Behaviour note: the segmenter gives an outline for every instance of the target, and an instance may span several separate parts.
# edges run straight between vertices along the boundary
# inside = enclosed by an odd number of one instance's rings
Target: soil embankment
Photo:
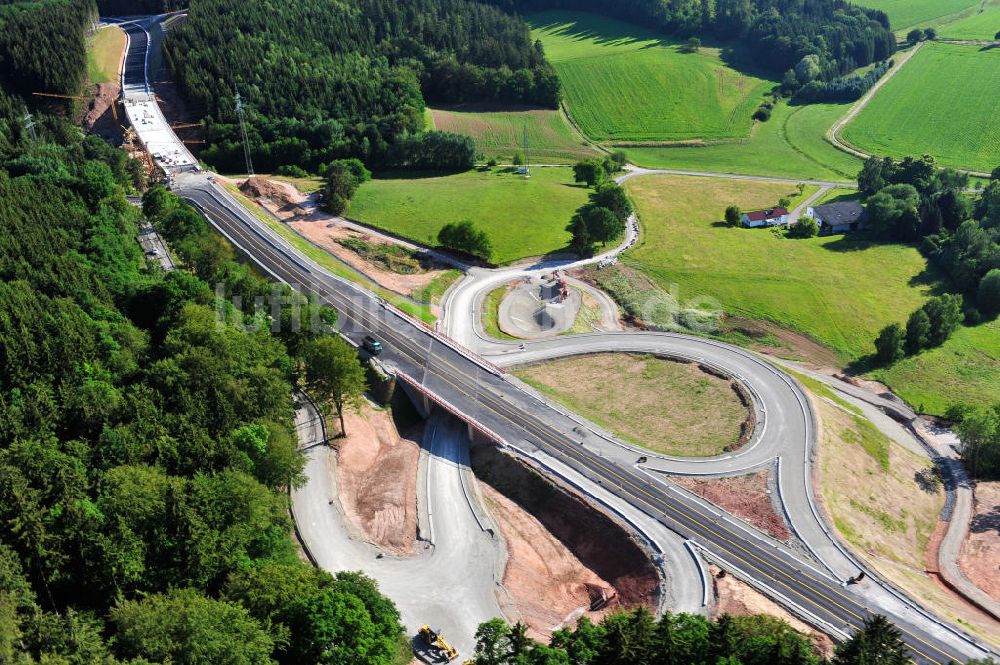
[[[807,636],[816,648],[828,658],[833,656],[834,643],[830,637],[798,619],[786,610],[745,583],[714,566],[710,566],[709,570],[711,574],[717,602],[713,612],[715,617],[725,614],[736,616],[746,616],[762,614],[783,620],[798,632]]]
[[[508,543],[509,558],[504,577],[505,587],[514,599],[519,613],[537,634],[546,635],[567,620],[571,622],[586,608],[605,609],[618,606],[656,605],[659,586],[658,575],[647,553],[622,524],[568,490],[548,480],[523,461],[488,445],[473,447],[471,459],[473,470],[479,479],[493,490],[485,489]]]
[[[379,285],[406,296],[416,297],[447,270],[448,266],[441,265],[374,234],[364,232],[340,218],[322,211],[317,205],[314,197],[305,194],[288,182],[256,176],[239,182],[240,191],[311,242],[367,276]],[[396,263],[405,266],[406,270],[395,270]],[[380,257],[399,261],[378,261]],[[364,248],[365,255],[358,248]]]
[[[124,115],[124,110],[119,106],[114,112],[111,107],[117,103],[118,96],[121,90],[120,84],[116,82],[100,83],[95,86],[93,93],[87,101],[81,123],[85,131],[94,133],[109,140],[117,138],[120,142],[120,125],[124,120],[115,120],[115,112],[121,117]]]
[[[782,541],[787,541],[791,535],[785,521],[775,508],[769,484],[768,471],[760,471],[749,475],[727,478],[704,479],[673,477],[671,481],[712,502],[757,528]]]
[[[959,563],[962,570],[969,579],[993,599],[1000,602],[1000,482],[978,482],[975,488],[974,514],[970,522],[969,532],[963,545]]]
[[[342,507],[350,523],[375,545],[395,554],[412,554],[416,536],[416,485],[422,424],[415,426],[402,437],[397,430],[389,410],[378,410],[366,403],[359,413],[345,412],[347,436],[332,441],[337,453],[337,480]]]
[[[507,546],[507,560],[503,575],[503,585],[514,605],[517,614],[529,627],[529,631],[535,639],[547,640],[552,631],[566,625],[572,626],[579,617],[585,615],[597,622],[613,602],[595,610],[591,609],[606,599],[613,599],[617,592],[613,587],[585,565],[533,515],[489,485],[480,484],[485,502],[498,524]]]

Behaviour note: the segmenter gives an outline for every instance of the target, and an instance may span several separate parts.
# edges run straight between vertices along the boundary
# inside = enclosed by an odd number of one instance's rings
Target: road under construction
[[[156,19],[122,24],[131,39],[122,79],[127,101],[131,93],[144,110],[139,116],[128,114],[136,131],[173,180],[174,191],[195,206],[234,246],[275,279],[313,295],[338,311],[341,333],[358,345],[366,334],[374,334],[386,347],[379,360],[411,389],[453,413],[496,444],[531,457],[543,455],[640,511],[652,520],[694,544],[700,554],[735,575],[753,582],[755,586],[834,635],[855,632],[872,613],[888,614],[897,625],[916,662],[944,664],[986,654],[961,631],[922,612],[894,612],[795,551],[753,534],[729,515],[658,480],[631,460],[608,457],[588,442],[578,419],[531,394],[491,362],[394,308],[373,293],[328,273],[278,236],[201,171],[166,122],[149,90],[146,61],[149,46],[138,47],[149,26],[157,26]],[[777,395],[760,395],[769,405],[769,436],[786,438],[805,449],[815,437],[812,409],[796,384],[773,367],[754,370],[777,374],[789,388]],[[706,340],[676,335],[672,338],[702,354],[725,358],[744,351]],[[625,348],[629,334],[619,334]]]

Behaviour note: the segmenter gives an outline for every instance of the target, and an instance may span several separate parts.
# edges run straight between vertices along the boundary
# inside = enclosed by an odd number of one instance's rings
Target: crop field
[[[548,58],[554,66],[564,87],[566,107],[581,131],[591,139],[603,141],[678,141],[743,137],[749,134],[752,124],[751,115],[775,82],[738,71],[725,63],[719,49],[704,47],[697,53],[682,53],[678,44],[634,25],[587,13],[545,12],[527,16],[534,29],[532,34],[542,41]]]
[[[636,204],[644,234],[639,245],[624,256],[627,264],[644,272],[666,290],[676,283],[682,304],[696,298],[714,298],[727,313],[747,318],[767,320],[806,335],[835,351],[844,362],[871,353],[874,337],[887,323],[903,320],[927,298],[929,286],[911,286],[911,282],[925,270],[925,261],[914,247],[899,245],[876,244],[841,236],[796,240],[765,229],[727,228],[719,222],[726,206],[736,204],[745,210],[769,206],[794,189],[788,184],[674,176],[648,176],[629,180],[625,186]]]
[[[571,168],[533,168],[530,180],[517,175],[509,169],[479,170],[452,175],[415,177],[411,173],[397,177],[380,177],[361,185],[353,200],[347,215],[353,219],[427,245],[436,246],[438,232],[446,223],[470,220],[489,235],[493,246],[493,262],[502,264],[566,249],[570,238],[566,228],[575,210],[587,201],[588,189],[574,183]]]
[[[595,151],[587,146],[585,141],[567,122],[561,111],[541,109],[503,110],[478,110],[474,108],[450,109],[436,109],[432,111],[434,125],[437,129],[471,136],[474,140],[478,151],[487,157],[497,158],[501,163],[509,163],[515,151],[520,150],[527,129],[529,161],[537,163],[570,163],[596,155]]]
[[[960,15],[939,26],[938,31],[941,37],[956,39],[981,40],[993,40],[996,34],[1000,29],[1000,0],[986,0]]]
[[[981,0],[858,0],[855,4],[885,11],[889,17],[892,29],[896,31],[904,30],[917,25],[932,24],[937,20],[961,12],[981,3]]]
[[[110,26],[98,30],[93,36],[87,50],[87,62],[88,78],[91,83],[96,83],[114,82],[119,80],[119,67],[126,42],[126,35],[121,29],[115,26]]]
[[[854,181],[862,165],[861,160],[837,149],[823,138],[825,133],[850,107],[846,104],[817,104],[793,107],[781,102],[775,107],[770,121],[757,124],[749,140],[694,147],[685,146],[626,148],[629,159],[638,165],[650,168],[666,168],[698,170],[702,171],[836,181]]]
[[[1000,125],[996,121],[1000,108],[1000,50],[982,50],[978,47],[938,43],[924,46],[875,96],[867,107],[841,132],[844,139],[867,152],[897,156],[929,154],[945,165],[988,172],[1000,164]]]

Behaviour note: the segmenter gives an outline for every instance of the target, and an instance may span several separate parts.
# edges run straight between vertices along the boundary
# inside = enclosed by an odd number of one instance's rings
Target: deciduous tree
[[[341,435],[346,435],[346,427],[344,421],[344,408],[359,407],[367,386],[364,370],[361,364],[356,350],[339,337],[330,335],[317,338],[306,343],[302,350],[302,358],[304,369],[303,376],[306,387],[321,405],[332,405],[340,421]]]

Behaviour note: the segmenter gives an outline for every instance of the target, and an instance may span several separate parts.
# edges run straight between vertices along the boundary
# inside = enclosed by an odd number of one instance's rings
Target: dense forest
[[[0,0],[0,85],[9,92],[27,95],[33,92],[50,92],[75,95],[82,82],[86,68],[85,49],[85,36],[92,23],[97,21],[97,9],[92,0],[50,0],[20,1]]]
[[[277,334],[216,299],[209,284],[222,284],[249,303],[273,287],[234,259],[231,249],[208,228],[203,218],[162,191],[155,212],[188,269],[166,274],[148,269],[135,238],[142,215],[123,198],[140,180],[123,153],[90,136],[59,144],[47,133],[35,144],[9,136],[0,170],[0,386],[0,663],[216,662],[221,663],[395,663],[402,629],[395,609],[366,578],[353,574],[330,576],[299,560],[292,540],[286,487],[302,480],[302,465],[291,421],[295,355],[312,331]]]
[[[190,0],[97,0],[97,6],[102,16],[121,16],[164,13],[187,8]]]
[[[579,619],[574,629],[562,628],[553,632],[548,645],[529,638],[526,627],[520,623],[510,627],[498,618],[481,624],[478,629],[475,663],[479,665],[866,665],[911,663],[910,651],[902,641],[900,631],[883,616],[873,615],[847,640],[837,645],[832,659],[826,659],[806,636],[796,632],[785,622],[766,615],[744,616],[721,615],[714,622],[698,615],[665,613],[657,620],[643,607],[629,611],[610,612],[597,625],[585,617]],[[969,660],[967,665],[996,665],[992,660]]]
[[[425,99],[445,103],[488,100],[556,106],[559,98],[559,82],[524,22],[493,7],[469,0],[360,0],[356,2],[294,0],[271,5],[229,0],[201,0],[192,5],[187,22],[171,33],[166,46],[167,60],[187,99],[207,117],[209,148],[202,157],[219,168],[236,170],[241,162],[241,146],[234,101],[237,90],[246,102],[254,163],[263,171],[294,165],[315,171],[336,158],[359,157],[371,166],[393,166],[426,160],[394,156],[392,146],[405,138],[412,142],[423,131]]]
[[[39,2],[0,7],[0,16],[23,31],[4,30],[4,89],[0,89],[0,398],[0,662],[13,664],[220,663],[395,663],[405,648],[397,611],[368,578],[347,572],[332,576],[301,562],[293,542],[287,488],[302,480],[303,458],[298,454],[292,421],[292,393],[303,345],[323,331],[290,329],[273,335],[254,312],[242,313],[216,298],[211,283],[247,301],[272,293],[273,286],[241,263],[201,217],[165,191],[154,189],[148,212],[168,230],[184,269],[166,274],[149,268],[135,237],[143,215],[124,198],[144,185],[142,171],[121,151],[55,117],[36,113],[35,139],[23,128],[24,100],[14,92],[49,87],[73,91],[85,57],[83,35],[93,7],[66,2]],[[337,313],[320,308],[320,320],[333,321]]]
[[[758,63],[778,73],[794,68],[805,56],[818,56],[821,77],[827,80],[850,72],[856,68],[890,57],[896,50],[896,41],[884,12],[859,7],[845,0],[623,0],[612,3],[601,0],[484,0],[511,12],[525,12],[546,9],[586,10],[613,16],[659,31],[680,36],[707,35],[729,42],[740,41],[745,43]]]

